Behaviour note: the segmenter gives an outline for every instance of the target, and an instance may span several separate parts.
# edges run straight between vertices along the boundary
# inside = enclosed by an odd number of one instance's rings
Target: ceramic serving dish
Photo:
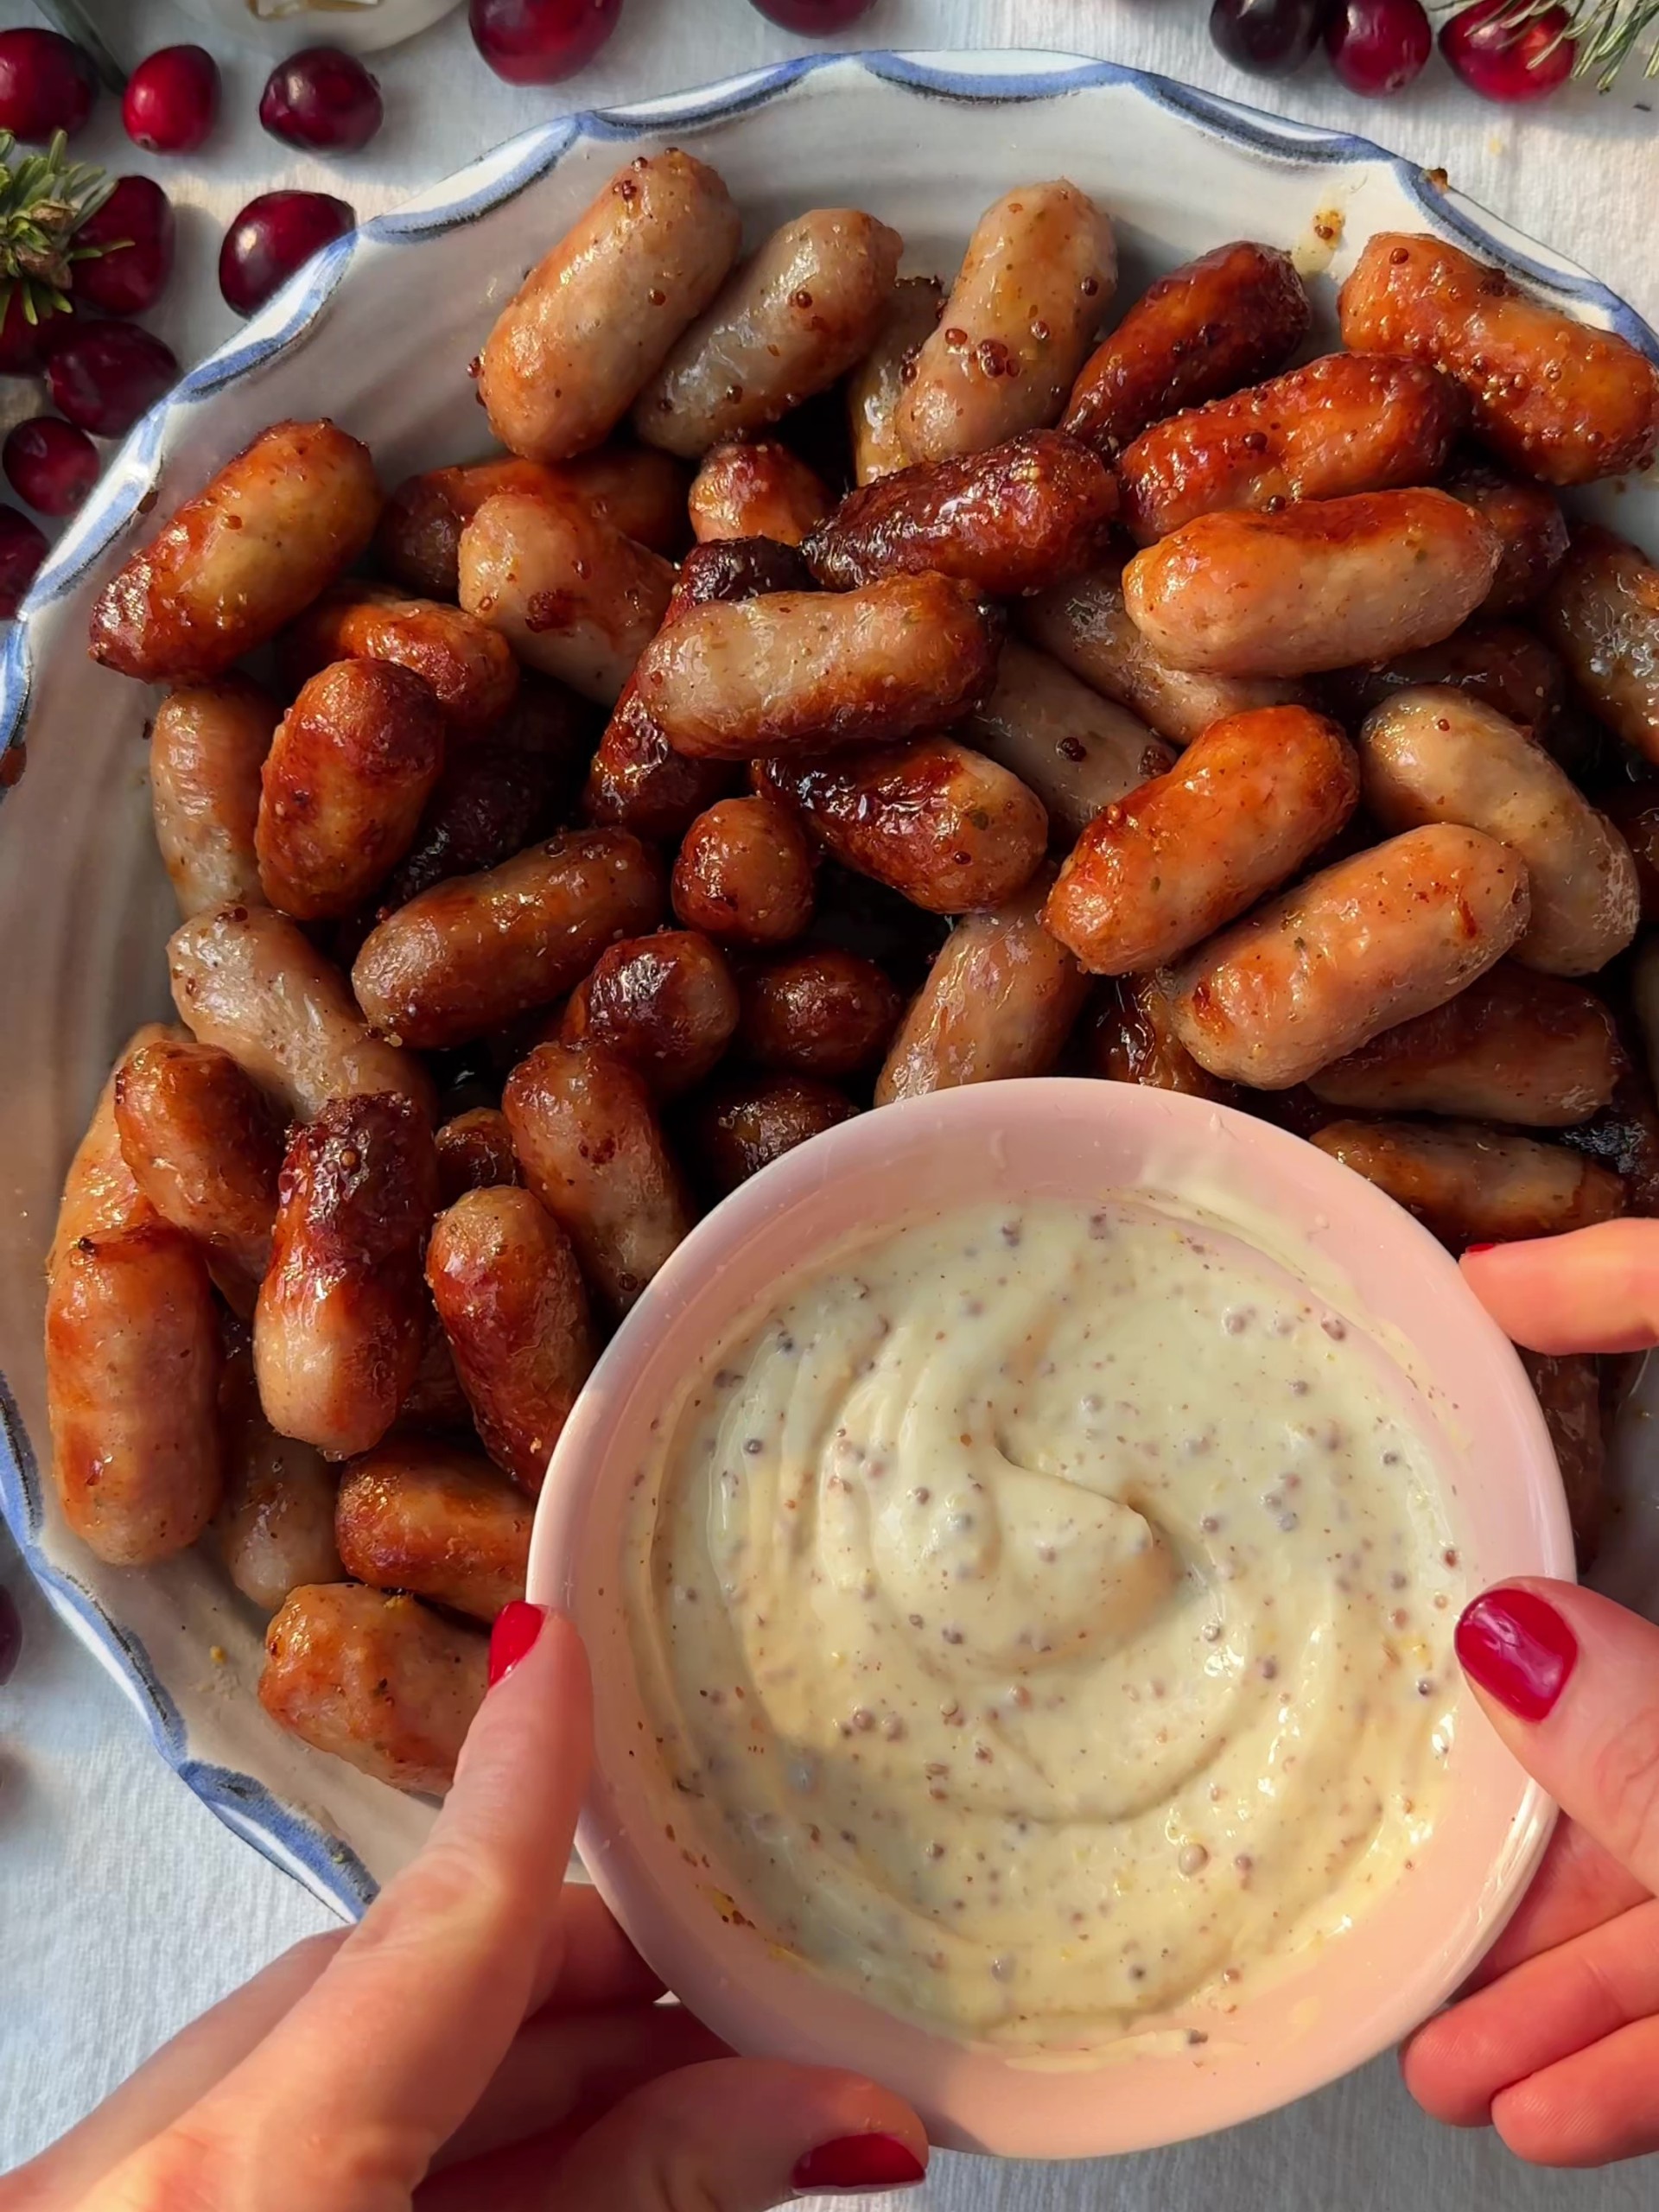
[[[87,660],[86,623],[97,589],[148,527],[275,417],[328,413],[372,444],[384,479],[477,452],[486,442],[467,365],[520,276],[628,153],[685,142],[721,168],[755,235],[804,207],[855,199],[904,232],[910,270],[950,271],[982,207],[1021,179],[1070,174],[1108,207],[1120,236],[1126,297],[1154,275],[1232,235],[1256,235],[1329,270],[1313,285],[1328,336],[1334,285],[1377,228],[1432,228],[1505,265],[1573,311],[1659,354],[1648,327],[1594,279],[1365,141],[1275,119],[1204,92],[1103,62],[1046,54],[983,54],[806,58],[673,99],[569,117],[536,130],[329,249],[140,424],[47,563],[0,663],[0,1495],[15,1535],[56,1606],[128,1689],[162,1753],[223,1820],[345,1912],[354,1913],[426,1833],[431,1810],[304,1748],[265,1720],[254,1699],[263,1626],[203,1555],[137,1573],[99,1566],[66,1532],[45,1479],[41,1271],[64,1169],[109,1063],[132,1027],[168,1010],[162,945],[175,917],[149,826],[143,747],[147,694]],[[1659,550],[1659,492],[1644,479],[1616,502],[1620,527]]]

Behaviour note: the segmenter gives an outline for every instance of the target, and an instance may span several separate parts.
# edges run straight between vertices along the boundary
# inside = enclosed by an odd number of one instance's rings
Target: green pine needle
[[[1624,67],[1645,39],[1644,74],[1649,78],[1659,76],[1659,0],[1565,0],[1568,20],[1548,51],[1552,51],[1562,37],[1573,40],[1576,45],[1573,77],[1594,80],[1600,92],[1610,92]],[[1561,0],[1512,0],[1512,4],[1491,19],[1497,26],[1516,29],[1554,9]],[[1458,6],[1452,15],[1465,11]]]
[[[46,315],[68,311],[72,264],[113,250],[112,246],[75,245],[74,238],[81,225],[107,200],[115,181],[93,165],[67,161],[66,135],[58,131],[44,151],[12,159],[16,142],[10,131],[0,130],[0,321],[10,312],[14,295],[20,296],[24,321],[34,326]]]

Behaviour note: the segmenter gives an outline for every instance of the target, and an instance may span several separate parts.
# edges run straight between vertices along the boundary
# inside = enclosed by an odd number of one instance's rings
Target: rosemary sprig
[[[12,161],[15,142],[12,133],[0,130],[0,321],[10,310],[14,295],[20,296],[24,320],[33,326],[46,314],[68,311],[72,264],[99,256],[112,246],[76,245],[74,234],[109,196],[115,181],[93,165],[67,161],[66,135],[57,132],[45,150]]]
[[[1643,73],[1649,78],[1659,76],[1659,0],[1565,0],[1568,19],[1551,46],[1567,37],[1576,43],[1573,77],[1593,79],[1601,92],[1610,92],[1624,67],[1644,40],[1648,40]],[[1551,12],[1563,0],[1512,0],[1512,4],[1490,20],[1504,29],[1517,29],[1537,17]]]

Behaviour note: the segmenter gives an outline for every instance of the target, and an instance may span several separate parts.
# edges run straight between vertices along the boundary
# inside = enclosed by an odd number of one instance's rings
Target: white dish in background
[[[179,0],[188,14],[281,57],[308,43],[326,43],[359,53],[378,50],[407,40],[431,26],[458,6],[461,0]]]
[[[0,804],[0,1030],[8,1048],[0,1116],[0,1494],[24,1553],[60,1611],[129,1690],[165,1757],[221,1818],[343,1911],[354,1912],[423,1839],[431,1812],[280,1732],[255,1702],[263,1625],[204,1555],[137,1573],[100,1566],[66,1532],[45,1478],[41,1272],[65,1166],[115,1052],[137,1022],[168,1012],[162,946],[176,917],[150,833],[142,745],[151,696],[87,660],[86,623],[97,589],[149,528],[273,418],[329,413],[372,444],[384,479],[476,453],[487,443],[466,366],[521,276],[630,152],[685,142],[722,171],[754,235],[806,207],[856,200],[905,232],[909,270],[949,271],[984,204],[1018,181],[1066,173],[1100,199],[1118,229],[1126,299],[1154,275],[1232,236],[1257,236],[1330,269],[1313,287],[1323,337],[1332,336],[1334,284],[1376,229],[1433,229],[1504,265],[1587,320],[1617,328],[1659,359],[1653,333],[1594,279],[1364,141],[1291,123],[1116,65],[1053,55],[982,54],[801,59],[701,91],[545,124],[331,248],[140,425],[45,567],[0,664],[0,757],[27,736],[29,765]],[[1594,502],[1629,535],[1659,552],[1659,492],[1650,477],[1599,491]],[[1659,1593],[1656,1567],[1620,1590],[1642,1600]]]

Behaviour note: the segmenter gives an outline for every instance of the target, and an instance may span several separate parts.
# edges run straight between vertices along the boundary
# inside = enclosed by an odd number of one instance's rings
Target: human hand
[[[303,1942],[175,2038],[74,2131],[0,2187],[0,2212],[750,2212],[810,2190],[891,2188],[922,2179],[928,2150],[920,2122],[899,2099],[852,2074],[731,2057],[702,2024],[672,2005],[589,1890],[562,1881],[589,1762],[589,1687],[583,1649],[569,1622],[524,1605],[508,1608],[492,1642],[492,1688],[466,1742],[454,1786],[420,1856],[385,1888],[356,1929]]]

